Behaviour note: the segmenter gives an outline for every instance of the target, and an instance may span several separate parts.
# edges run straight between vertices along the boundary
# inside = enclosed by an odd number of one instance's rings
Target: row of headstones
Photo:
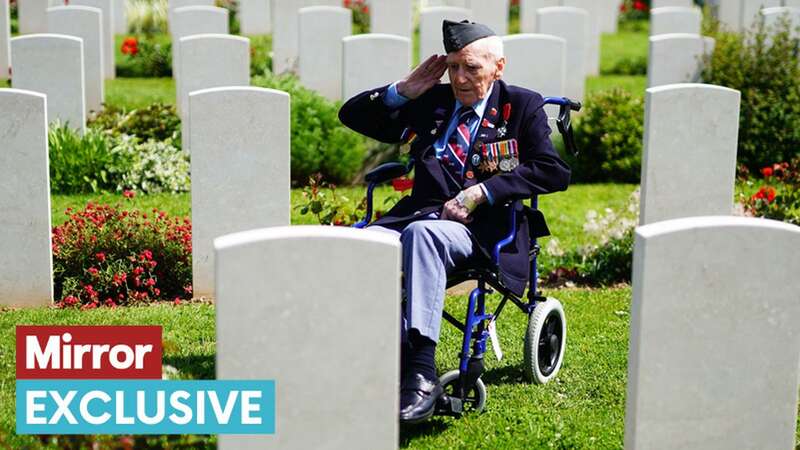
[[[223,87],[190,93],[192,160],[193,266],[195,293],[217,297],[217,368],[219,378],[267,378],[280,380],[277,416],[285,418],[277,437],[221,437],[224,448],[262,448],[266,445],[313,448],[337,435],[333,448],[369,441],[369,448],[394,448],[397,444],[397,356],[400,250],[397,242],[367,231],[319,227],[280,228],[289,224],[289,96],[285,93],[261,88]],[[731,217],[739,114],[739,92],[722,87],[695,84],[655,87],[647,90],[642,181],[641,226],[636,233],[626,438],[629,448],[660,448],[674,444],[677,435],[689,448],[714,443],[714,448],[731,448],[744,441],[756,448],[789,448],[793,444],[797,401],[797,304],[800,230],[796,227],[765,220]],[[40,303],[52,296],[45,95],[9,89],[0,91],[0,110],[12,112],[0,116],[0,170],[0,198],[4,202],[0,243],[0,298],[9,303]],[[357,328],[345,326],[355,317],[362,317]],[[318,432],[306,432],[310,422]]]
[[[682,33],[676,21],[669,28],[671,32],[667,34],[660,34],[666,28],[660,28],[659,32],[649,38],[647,81],[648,87],[687,82],[700,82],[704,57],[714,51],[715,42],[713,38],[702,36],[698,33],[687,32],[697,28],[699,31],[699,22],[684,29]],[[791,28],[800,27],[800,8],[786,7],[773,7],[756,10],[767,27],[772,27],[781,20],[785,18],[790,22]],[[656,23],[659,10],[653,10],[653,22],[651,26]],[[660,8],[660,10],[677,10],[681,8]],[[700,20],[699,14],[695,19]]]
[[[58,0],[17,0],[17,8],[19,28],[19,34],[45,33],[48,29],[47,8],[61,4],[90,6],[102,9],[107,18],[105,23],[109,25],[109,29],[112,36],[114,32],[123,33],[127,32],[127,24],[125,0],[95,1],[87,4],[84,0],[64,2]]]

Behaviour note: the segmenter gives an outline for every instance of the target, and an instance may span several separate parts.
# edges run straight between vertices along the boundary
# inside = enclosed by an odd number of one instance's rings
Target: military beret
[[[496,35],[490,28],[483,24],[473,23],[466,20],[459,22],[444,20],[442,25],[444,46],[447,53],[456,52],[460,50],[475,41],[483,38]]]

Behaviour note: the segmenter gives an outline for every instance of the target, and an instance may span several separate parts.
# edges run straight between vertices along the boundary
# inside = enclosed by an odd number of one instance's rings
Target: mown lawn
[[[488,391],[487,409],[483,414],[459,419],[439,418],[420,426],[402,428],[401,446],[408,449],[539,448],[620,448],[622,444],[630,293],[630,288],[596,290],[565,290],[545,292],[562,300],[568,319],[568,345],[563,369],[554,382],[543,386],[532,385],[522,379],[522,341],[527,323],[525,315],[510,307],[498,323],[498,332],[504,355],[503,361],[497,361],[491,351],[487,355],[487,371],[484,377]],[[15,436],[14,326],[24,324],[52,325],[76,324],[87,325],[128,324],[164,326],[164,363],[178,369],[178,377],[186,379],[214,378],[215,332],[214,305],[193,303],[179,306],[168,304],[146,307],[107,309],[82,312],[44,308],[21,310],[0,310],[0,448],[45,448],[35,436]],[[444,326],[436,362],[441,373],[456,368],[460,336],[453,327]],[[184,448],[213,448],[214,438],[206,436],[180,438]],[[463,315],[466,296],[447,298],[448,310]],[[167,438],[152,437],[149,443],[163,445]]]

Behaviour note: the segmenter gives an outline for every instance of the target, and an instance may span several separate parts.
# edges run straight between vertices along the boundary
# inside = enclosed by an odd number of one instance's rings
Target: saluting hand
[[[446,59],[446,55],[433,55],[417,67],[407,76],[402,80],[397,83],[397,90],[399,94],[409,99],[415,99],[423,94],[439,82],[447,68]]]

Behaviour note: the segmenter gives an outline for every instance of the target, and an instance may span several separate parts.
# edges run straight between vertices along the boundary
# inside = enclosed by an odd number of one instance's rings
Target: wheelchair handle
[[[579,102],[575,102],[566,97],[544,97],[544,104],[560,105],[559,115],[557,119],[557,126],[564,139],[566,150],[570,152],[575,156],[579,156],[579,151],[575,143],[571,122],[570,111],[580,111],[583,105]]]

